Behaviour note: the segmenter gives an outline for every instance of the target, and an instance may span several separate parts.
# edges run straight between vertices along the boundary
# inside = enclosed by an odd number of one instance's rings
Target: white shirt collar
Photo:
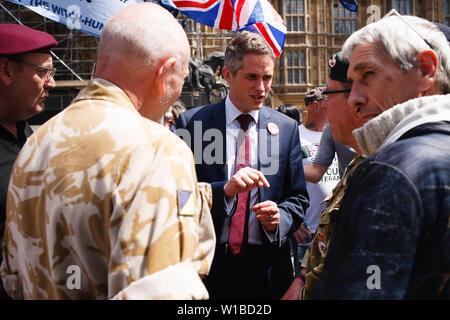
[[[229,97],[229,95],[227,95],[225,102],[225,109],[226,121],[227,125],[228,125],[236,119],[239,115],[243,114],[243,112],[238,109],[233,103]],[[256,123],[258,122],[259,114],[259,110],[253,110],[247,113],[252,116]]]

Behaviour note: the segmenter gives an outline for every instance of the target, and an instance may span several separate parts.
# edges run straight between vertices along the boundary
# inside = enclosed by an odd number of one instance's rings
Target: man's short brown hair
[[[237,72],[237,71],[242,68],[242,62],[244,55],[249,54],[263,55],[267,55],[271,56],[274,61],[275,57],[272,52],[272,51],[268,45],[262,37],[258,34],[246,31],[244,31],[238,35],[231,40],[226,49],[225,54],[224,63],[224,67],[228,68],[234,76]]]

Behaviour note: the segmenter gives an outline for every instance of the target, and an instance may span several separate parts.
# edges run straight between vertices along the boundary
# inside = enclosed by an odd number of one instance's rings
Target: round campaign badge
[[[336,64],[337,59],[336,54],[333,54],[329,61],[329,65],[332,69]]]
[[[271,122],[272,123],[268,123],[267,128],[267,129],[271,135],[278,135],[279,133],[279,128],[275,123]]]
[[[320,252],[322,256],[326,254],[326,246],[325,242],[321,241],[318,242],[318,246],[319,252]]]

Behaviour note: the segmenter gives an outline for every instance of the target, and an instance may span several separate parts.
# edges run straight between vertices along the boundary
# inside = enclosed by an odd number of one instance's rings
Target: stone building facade
[[[346,10],[338,0],[270,0],[273,6],[285,21],[288,31],[283,53],[276,63],[271,99],[269,102],[273,109],[284,103],[291,103],[296,105],[304,112],[304,96],[308,91],[318,86],[326,85],[328,73],[328,60],[333,54],[341,49],[342,45],[350,34],[366,25],[379,19],[395,7],[398,13],[419,16],[434,21],[449,25],[450,15],[450,0],[358,0],[359,7],[357,13]],[[201,58],[214,51],[220,51],[225,49],[228,39],[232,36],[231,32],[223,31],[201,25],[187,19],[183,22],[191,43],[192,55]]]
[[[338,0],[275,0],[271,2],[284,19],[289,29],[283,54],[277,64],[277,70],[273,88],[275,98],[273,104],[292,103],[304,109],[304,94],[317,86],[326,85],[328,70],[328,61],[330,56],[341,49],[342,45],[351,33],[363,27],[367,24],[379,19],[393,8],[402,14],[414,15],[449,25],[449,0],[433,0],[429,1],[407,0],[358,0],[359,7],[357,13],[346,10]]]

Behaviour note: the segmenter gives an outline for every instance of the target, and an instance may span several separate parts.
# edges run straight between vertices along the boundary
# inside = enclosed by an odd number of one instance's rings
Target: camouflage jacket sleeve
[[[208,295],[201,278],[209,272],[215,245],[215,236],[210,212],[211,200],[211,187],[207,184],[198,185],[192,152],[177,136],[155,123],[141,117],[134,108],[125,94],[107,81],[94,81],[78,97],[74,104],[55,116],[32,135],[19,155],[12,172],[7,204],[7,220],[3,245],[4,260],[0,271],[8,294],[16,299],[207,299]],[[80,284],[71,285],[70,270],[78,270]],[[95,108],[92,107],[91,97],[95,97]]]
[[[216,237],[214,229],[212,217],[210,212],[212,205],[212,188],[209,183],[199,182],[198,185],[200,193],[200,197],[199,220],[200,220],[198,236],[199,238],[197,250],[197,253],[194,258],[194,261],[199,274],[202,278],[208,275],[213,259],[216,241]]]
[[[173,144],[166,141],[160,146],[161,154],[154,154],[151,172],[140,177],[138,171],[136,176],[139,186],[131,194],[128,190],[130,181],[126,181],[122,188],[119,184],[118,195],[127,206],[116,208],[117,215],[111,219],[113,225],[116,220],[122,222],[111,229],[111,257],[109,273],[109,296],[115,299],[207,299],[208,294],[201,280],[201,276],[206,276],[211,265],[215,244],[215,237],[210,212],[212,188],[207,184],[198,185],[191,153],[177,137]]]
[[[1,275],[1,279],[3,282],[3,286],[5,290],[10,297],[15,300],[24,300],[24,295],[22,285],[19,276],[17,268],[14,261],[8,257],[14,256],[17,252],[14,246],[8,247],[9,233],[7,229],[5,232],[2,243],[2,249],[4,256],[1,266],[0,271]]]

